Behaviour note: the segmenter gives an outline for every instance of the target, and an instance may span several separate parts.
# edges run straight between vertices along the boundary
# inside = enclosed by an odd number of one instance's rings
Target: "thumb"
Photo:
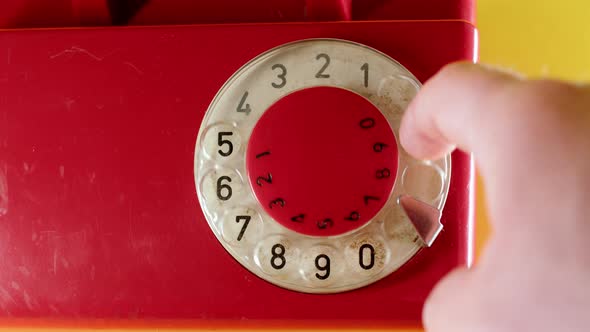
[[[472,307],[473,303],[472,299],[474,295],[472,292],[475,288],[471,287],[472,273],[466,268],[459,268],[448,274],[436,286],[427,299],[423,312],[423,319],[424,327],[427,332],[472,332],[473,325],[469,324],[469,321],[477,319],[473,315],[477,314],[477,311]]]

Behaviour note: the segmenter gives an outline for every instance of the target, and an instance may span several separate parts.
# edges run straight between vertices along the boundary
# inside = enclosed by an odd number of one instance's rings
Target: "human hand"
[[[424,321],[426,330],[432,332],[517,331],[589,331],[590,325],[590,88],[552,81],[527,81],[503,72],[498,72],[479,65],[461,63],[448,66],[426,83],[404,116],[400,131],[401,144],[416,158],[430,159],[437,158],[457,147],[474,155],[486,191],[487,205],[494,233],[475,268],[452,271],[434,290],[425,304]]]

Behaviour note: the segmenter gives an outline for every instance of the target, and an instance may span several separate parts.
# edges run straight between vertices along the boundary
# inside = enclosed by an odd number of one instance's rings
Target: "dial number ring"
[[[399,124],[402,114],[420,87],[419,81],[408,71],[393,59],[369,47],[348,41],[332,39],[311,39],[280,46],[257,57],[235,73],[219,92],[211,104],[203,121],[197,140],[195,156],[195,178],[200,205],[204,207],[207,220],[218,239],[229,253],[245,267],[262,278],[279,286],[298,291],[314,293],[334,293],[362,287],[383,278],[404,264],[422,247],[412,231],[410,222],[395,200],[402,194],[429,198],[428,203],[440,210],[444,206],[450,180],[450,154],[436,161],[418,161],[409,156],[398,143],[398,170],[395,174],[395,185],[383,208],[364,226],[346,234],[325,238],[299,234],[275,222],[259,204],[251,188],[245,185],[244,179],[247,173],[244,149],[258,120],[270,106],[285,96],[298,90],[314,87],[336,87],[351,91],[365,98],[381,111],[391,128],[395,137],[399,137]],[[217,169],[230,170],[239,176],[240,191],[226,199],[232,184],[222,178],[221,185],[230,185],[221,189],[222,201],[210,202],[210,196],[217,191],[204,187],[203,183],[218,183],[213,179],[203,180]],[[228,241],[227,234],[241,235],[246,239],[248,229],[235,228],[246,224],[247,215],[256,217],[262,245],[257,246],[250,241],[242,240]],[[240,219],[222,217],[225,210],[239,206],[249,206],[249,214],[240,214]],[[431,182],[437,189],[415,179],[425,173],[434,178]],[[233,222],[234,231],[221,233],[223,222]],[[273,179],[263,174],[259,180],[262,185],[268,185]],[[376,153],[386,147],[378,142],[371,147]],[[284,203],[279,196],[274,203],[277,207]],[[325,253],[320,253],[317,248],[328,248]],[[349,217],[353,219],[359,217],[351,212]],[[261,151],[262,157],[271,151]],[[359,238],[365,239],[359,246]]]

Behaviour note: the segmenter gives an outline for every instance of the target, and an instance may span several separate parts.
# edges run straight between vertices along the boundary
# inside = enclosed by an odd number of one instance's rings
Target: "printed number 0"
[[[272,256],[270,261],[273,268],[278,270],[283,268],[286,264],[286,259],[284,255],[286,250],[284,246],[281,244],[276,244],[272,247],[271,252]],[[279,253],[276,249],[280,249]],[[277,264],[276,262],[278,259],[279,263]]]
[[[389,169],[388,168],[384,168],[376,171],[376,178],[379,179],[385,179],[390,177],[391,175],[391,173]]]
[[[368,244],[364,244],[360,247],[359,252],[359,264],[363,269],[367,270],[371,269],[374,265],[375,259],[375,251],[372,245]],[[370,262],[367,264],[365,264],[364,255],[365,248],[366,249],[368,249],[370,253]]]

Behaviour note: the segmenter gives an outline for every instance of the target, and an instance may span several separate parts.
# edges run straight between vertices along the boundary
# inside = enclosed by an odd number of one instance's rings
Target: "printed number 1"
[[[367,87],[368,87],[369,71],[369,65],[370,64],[366,63],[361,66],[361,70],[364,71],[364,86]]]

